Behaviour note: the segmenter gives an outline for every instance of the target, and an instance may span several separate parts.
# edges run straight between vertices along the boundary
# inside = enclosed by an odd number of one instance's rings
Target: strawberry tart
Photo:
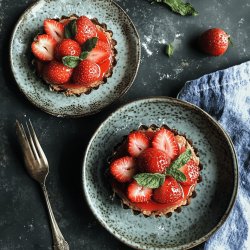
[[[116,42],[112,37],[114,32],[108,30],[106,24],[100,23],[96,18],[90,19],[85,16],[79,16],[74,15],[58,19],[45,19],[43,25],[44,33],[36,35],[30,49],[35,57],[33,61],[37,74],[49,85],[51,90],[58,92],[64,92],[67,96],[74,95],[80,95],[83,93],[88,93],[97,88],[102,84],[106,82],[108,77],[112,77],[113,68],[116,63],[115,57],[117,53],[115,48]]]
[[[180,211],[180,207],[190,203],[191,198],[195,196],[195,188],[197,184],[201,179],[200,175],[201,167],[197,151],[192,145],[191,141],[187,139],[185,135],[180,135],[176,130],[172,130],[165,125],[158,127],[153,125],[149,127],[142,126],[137,130],[130,133],[115,149],[109,163],[109,171],[112,188],[121,200],[124,207],[129,207],[135,212],[144,214],[146,216],[154,215],[157,216],[165,215],[170,216],[173,211]]]

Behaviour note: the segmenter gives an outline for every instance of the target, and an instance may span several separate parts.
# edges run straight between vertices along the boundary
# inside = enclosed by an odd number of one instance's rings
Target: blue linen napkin
[[[231,138],[234,144],[238,160],[239,168],[239,189],[235,205],[227,220],[223,225],[204,245],[204,249],[209,250],[241,250],[250,249],[250,61],[238,65],[206,75],[196,80],[188,81],[178,95],[177,98],[187,101],[196,105],[203,109],[217,120],[227,132]]]

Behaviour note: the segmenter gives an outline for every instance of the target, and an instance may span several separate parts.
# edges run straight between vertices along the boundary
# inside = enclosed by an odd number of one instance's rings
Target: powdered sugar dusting
[[[152,55],[154,53],[148,48],[148,44],[144,42],[143,41],[142,46],[145,50],[147,53],[148,57]]]

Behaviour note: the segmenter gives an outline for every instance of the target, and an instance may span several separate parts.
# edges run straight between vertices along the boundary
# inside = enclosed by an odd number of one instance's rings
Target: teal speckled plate
[[[191,248],[207,240],[224,222],[232,209],[236,196],[238,184],[238,174],[237,161],[233,145],[229,137],[213,118],[199,108],[186,102],[171,98],[158,97],[134,101],[122,107],[113,113],[102,123],[93,136],[87,148],[83,165],[83,186],[86,200],[95,216],[105,228],[121,241],[132,247],[140,249],[168,249],[174,250]],[[118,198],[112,199],[112,192],[104,172],[108,167],[107,160],[113,149],[131,130],[136,129],[142,124],[147,125],[155,124],[159,126],[165,124],[172,128],[177,129],[180,133],[184,134],[193,141],[193,145],[198,149],[203,168],[201,172],[202,180],[196,187],[197,197],[193,198],[190,205],[183,207],[181,213],[174,213],[170,218],[162,217],[152,217],[146,218],[142,215],[134,215],[130,210],[122,208]]]
[[[53,115],[61,117],[76,117],[89,115],[98,112],[105,107],[113,102],[126,92],[132,84],[136,76],[139,65],[141,53],[140,41],[139,36],[134,25],[128,16],[117,4],[110,0],[39,0],[25,11],[17,23],[12,35],[10,49],[10,59],[12,71],[19,88],[32,103],[44,111]],[[114,69],[112,77],[108,78],[108,82],[92,92],[88,95],[82,95],[79,97],[66,97],[61,93],[51,92],[41,79],[37,77],[31,64],[31,53],[30,48],[32,41],[42,26],[44,18],[59,18],[63,15],[70,16],[71,14],[86,15],[90,18],[97,18],[102,23],[106,23],[108,28],[114,33],[113,37],[117,42],[116,48],[118,52],[117,58],[117,64]]]

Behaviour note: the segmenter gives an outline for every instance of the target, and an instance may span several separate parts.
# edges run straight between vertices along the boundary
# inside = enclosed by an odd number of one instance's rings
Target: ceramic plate
[[[176,99],[160,97],[137,100],[122,107],[113,113],[102,123],[93,136],[87,148],[83,165],[83,187],[87,202],[95,216],[105,228],[121,241],[132,247],[140,249],[187,249],[199,244],[208,239],[225,221],[234,203],[237,191],[238,181],[238,175],[236,155],[231,140],[217,122],[198,107]],[[130,209],[122,209],[119,198],[112,199],[112,191],[104,175],[107,168],[107,159],[116,145],[132,130],[138,128],[141,124],[148,125],[155,124],[159,126],[165,124],[192,139],[194,147],[198,148],[203,169],[201,173],[202,181],[196,186],[197,195],[191,202],[190,206],[182,207],[182,213],[174,213],[170,218],[162,217],[150,217],[146,218],[142,215],[134,215]]]
[[[117,4],[110,0],[56,0],[52,1],[48,0],[40,0],[26,10],[19,20],[14,30],[11,41],[10,56],[11,67],[17,83],[20,89],[31,102],[38,107],[46,112],[59,117],[75,117],[89,115],[97,112],[114,101],[127,91],[133,82],[138,69],[140,58],[140,43],[139,36],[131,20],[123,10]],[[30,47],[33,39],[42,27],[43,20],[47,18],[59,18],[63,15],[69,16],[70,14],[86,15],[90,18],[96,17],[99,21],[107,24],[108,29],[112,30],[114,34],[113,37],[117,42],[116,48],[118,52],[117,59],[117,64],[114,69],[112,77],[108,78],[108,82],[89,94],[78,97],[67,97],[60,93],[50,92],[47,86],[36,75],[31,64],[31,56]]]

